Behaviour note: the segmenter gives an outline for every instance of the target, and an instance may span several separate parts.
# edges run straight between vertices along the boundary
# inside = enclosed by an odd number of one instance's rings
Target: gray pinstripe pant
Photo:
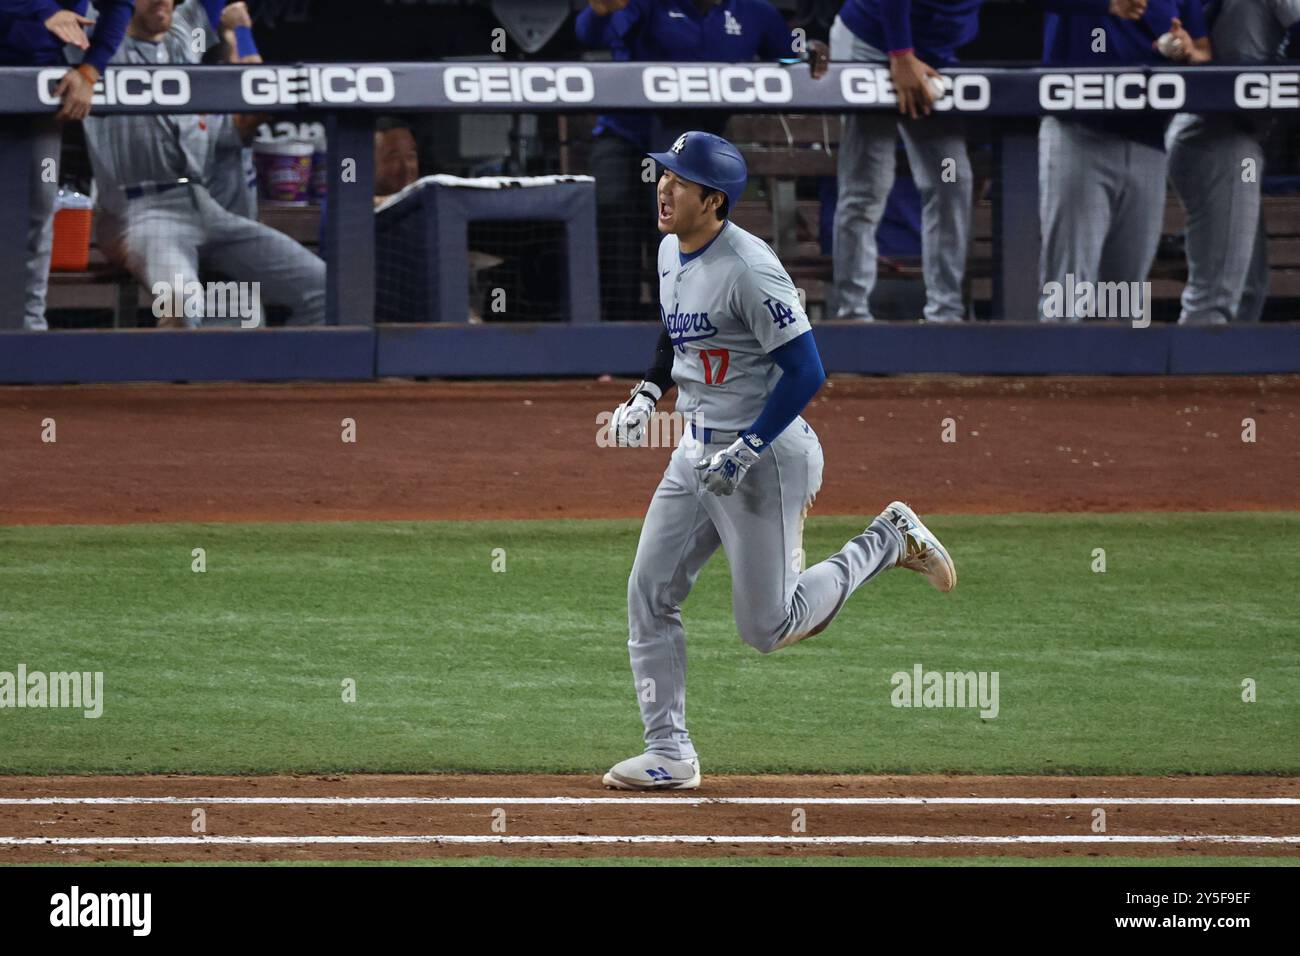
[[[875,111],[845,114],[838,157],[838,198],[834,226],[833,318],[870,320],[869,299],[877,280],[877,231],[895,176],[896,142],[901,135],[913,176],[922,199],[922,268],[926,291],[925,319],[931,321],[960,321],[966,316],[962,288],[968,252],[972,203],[972,173],[959,119],[935,114],[915,120],[900,120],[897,113]],[[831,33],[831,53],[833,60],[888,63],[887,55],[861,40],[837,17]],[[944,182],[945,163],[951,166],[953,182]]]
[[[24,327],[30,330],[46,330],[48,326],[45,313],[53,239],[53,217],[59,183],[61,130],[57,122],[51,119],[42,118],[34,121],[33,130],[29,217],[26,247],[26,285],[24,315]],[[53,177],[49,175],[49,159],[53,160]]]
[[[1145,282],[1155,257],[1161,232],[1166,192],[1167,157],[1163,150],[1095,127],[1047,116],[1041,120],[1039,136],[1040,219],[1042,232],[1040,290],[1052,281],[1067,285],[1067,275],[1073,274],[1075,283]]]
[[[198,280],[200,261],[238,282],[260,282],[262,303],[289,306],[292,324],[321,324],[325,316],[325,262],[293,239],[261,223],[234,214],[221,207],[202,186],[193,184],[127,201],[124,214],[102,211],[97,226],[99,240],[107,256],[131,272],[150,291],[158,283],[174,284],[178,275],[185,283]],[[217,323],[205,322],[204,316],[173,315],[169,312],[158,319],[160,327],[198,326],[202,324],[238,324],[238,320],[223,319]]]
[[[821,484],[824,457],[817,436],[798,418],[773,443],[731,496],[720,497],[702,488],[694,463],[726,445],[698,443],[689,438],[676,448],[647,512],[628,585],[629,652],[648,750],[679,760],[697,756],[685,724],[686,636],[680,609],[705,564],[721,545],[731,568],[733,614],[741,640],[766,654],[824,630],[857,588],[897,562],[903,544],[899,531],[880,519],[829,558],[803,571],[803,527],[807,509]]]
[[[1269,274],[1267,236],[1261,212],[1260,182],[1264,171],[1264,149],[1260,138],[1240,128],[1231,116],[1181,114],[1174,119],[1167,134],[1170,179],[1186,211],[1186,250],[1189,278],[1181,297],[1180,324],[1221,324],[1233,321],[1258,321],[1268,293]],[[1255,178],[1243,182],[1244,160],[1253,160]]]

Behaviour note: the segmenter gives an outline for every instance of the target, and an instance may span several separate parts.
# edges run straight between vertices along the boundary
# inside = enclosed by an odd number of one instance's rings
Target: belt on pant
[[[148,195],[155,195],[167,192],[173,189],[191,184],[191,180],[186,177],[171,181],[142,183],[134,186],[124,188],[123,192],[127,199],[136,199]]]
[[[731,444],[740,437],[740,432],[697,427],[693,422],[690,427],[693,436],[705,444],[717,443],[722,444]]]

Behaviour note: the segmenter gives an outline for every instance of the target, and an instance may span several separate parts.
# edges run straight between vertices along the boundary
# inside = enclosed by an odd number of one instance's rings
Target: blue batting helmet
[[[721,191],[728,197],[730,214],[733,214],[746,186],[748,175],[747,166],[741,153],[733,144],[714,134],[696,131],[682,133],[667,152],[647,154],[658,163],[684,179]]]

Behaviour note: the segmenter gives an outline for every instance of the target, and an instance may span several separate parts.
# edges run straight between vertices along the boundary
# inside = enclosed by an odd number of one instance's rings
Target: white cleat
[[[700,775],[698,758],[683,761],[652,753],[644,753],[618,763],[604,775],[603,782],[606,787],[623,790],[693,789],[700,785]]]
[[[893,501],[880,515],[881,519],[888,521],[901,532],[905,545],[904,552],[897,565],[920,573],[940,592],[950,592],[956,586],[957,576],[954,564],[949,554],[937,537],[924,525],[914,511],[901,501]]]

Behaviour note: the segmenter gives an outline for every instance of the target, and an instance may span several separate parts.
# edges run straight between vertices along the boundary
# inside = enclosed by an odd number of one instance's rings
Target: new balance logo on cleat
[[[957,576],[952,559],[938,539],[920,520],[913,510],[901,501],[894,501],[879,516],[891,524],[900,532],[904,547],[897,565],[920,573],[938,590],[947,593],[955,587]]]
[[[662,767],[655,768],[647,768],[647,773],[654,781],[667,781],[673,779],[672,774]]]

